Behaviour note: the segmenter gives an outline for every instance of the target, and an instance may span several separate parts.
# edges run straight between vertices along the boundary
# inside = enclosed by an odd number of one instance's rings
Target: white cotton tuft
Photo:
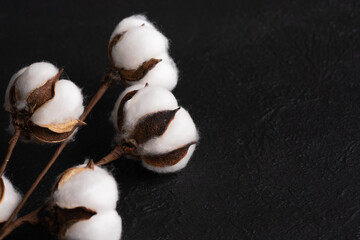
[[[143,25],[149,27],[155,28],[153,24],[143,15],[132,15],[132,16],[125,18],[117,25],[111,36],[110,41],[115,35],[124,33],[124,32],[136,27],[139,27]]]
[[[187,153],[179,162],[174,165],[165,167],[160,167],[152,166],[148,164],[144,161],[142,161],[142,165],[149,170],[159,173],[170,173],[178,171],[182,169],[186,166],[190,159],[192,155],[195,150],[196,146],[196,144],[190,146]]]
[[[21,196],[16,190],[8,179],[3,175],[2,178],[4,182],[5,188],[5,194],[3,199],[1,203],[0,204],[0,222],[4,222],[5,221],[9,218],[13,211],[19,203],[21,199]]]
[[[147,114],[169,109],[173,110],[178,107],[177,100],[171,92],[164,88],[149,85],[140,90],[129,100],[128,100],[124,106],[125,116],[122,129],[124,132],[123,138],[127,138],[128,136],[133,130],[136,125],[138,119]]]
[[[4,107],[6,111],[10,111],[11,109],[10,101],[9,98],[10,88],[13,86],[14,82],[28,67],[25,67],[21,69],[12,76],[10,80],[6,90],[5,97]]]
[[[191,117],[185,109],[181,108],[176,114],[174,118],[171,122],[164,134],[158,137],[151,139],[143,144],[139,145],[138,148],[140,155],[159,155],[168,153],[174,150],[187,145],[187,144],[194,143],[198,141],[199,137],[196,127]],[[185,167],[190,159],[196,147],[196,144],[192,144],[189,148],[186,154],[179,162],[172,166],[160,167],[152,166],[148,164],[144,161],[142,161],[143,166],[150,170],[160,173],[167,173],[179,171]]]
[[[137,84],[145,84],[147,83],[152,86],[159,86],[165,88],[169,90],[173,90],[177,84],[178,78],[178,70],[175,63],[174,62],[170,57],[166,57],[162,56],[160,57],[154,57],[157,59],[162,59],[162,61],[156,64],[154,68],[149,71],[143,78],[138,81],[134,82],[135,81],[128,81],[126,82],[130,85]]]
[[[154,138],[140,145],[139,148],[140,154],[145,155],[150,155],[161,154],[166,153],[178,148],[186,145],[192,142],[198,141],[199,136],[195,125],[190,115],[185,109],[181,108],[176,114],[174,118],[171,122],[164,134],[159,137]]]
[[[138,84],[126,88],[120,95],[117,100],[113,109],[111,115],[109,119],[112,123],[114,127],[114,128],[118,130],[117,121],[118,109],[121,101],[128,92],[129,94],[129,92],[141,89],[145,87],[145,84]]]
[[[115,45],[112,49],[112,57],[114,61],[115,66],[119,68],[130,69],[136,69],[143,63],[153,58],[167,53],[168,47],[168,39],[162,34],[158,31],[152,27],[142,26],[134,28],[127,31],[122,37]]]
[[[121,238],[122,228],[122,221],[116,210],[107,211],[93,216],[88,220],[84,221],[80,221],[71,226],[67,231],[64,239],[71,240],[118,240]]]
[[[60,70],[52,64],[47,62],[37,62],[39,63],[34,63],[27,67],[23,73],[19,75],[17,79],[15,84],[19,95],[19,100],[17,103],[17,107],[20,111],[22,109],[27,105],[25,100],[29,93],[33,90],[43,85],[50,79],[56,75]]]
[[[108,172],[105,169],[95,166],[94,170],[90,169],[82,171],[73,176],[64,183],[63,183],[61,187],[54,192],[53,197],[54,201],[59,207],[66,208],[85,207],[94,210],[98,213],[115,209],[119,195],[116,182],[113,176]],[[85,164],[76,167],[85,167]]]
[[[73,119],[78,119],[84,111],[83,100],[81,89],[72,82],[68,80],[59,80],[55,85],[55,97],[50,101],[46,103],[33,114],[31,118],[32,122],[38,125],[46,125],[51,124],[64,123],[69,121]]]

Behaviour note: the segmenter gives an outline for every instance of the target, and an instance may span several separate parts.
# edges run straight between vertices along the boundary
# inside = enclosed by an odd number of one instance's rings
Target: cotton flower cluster
[[[116,211],[116,205],[119,195],[116,181],[110,173],[104,169],[99,167],[82,164],[78,166],[71,168],[63,173],[60,177],[56,185],[52,196],[54,204],[62,209],[73,209],[79,207],[83,207],[97,213],[87,220],[77,222],[69,227],[62,238],[67,239],[78,240],[82,239],[93,240],[105,239],[110,240],[117,240],[121,238],[122,224],[121,218]]]
[[[83,103],[83,97],[80,89],[72,81],[63,79],[59,80],[62,70],[60,70],[52,64],[47,62],[36,62],[18,71],[12,77],[6,91],[4,108],[11,113],[13,127],[19,127],[23,132],[23,136],[29,139],[35,139],[41,142],[61,142],[70,136],[75,126],[82,123],[78,119],[84,110]]]
[[[8,179],[4,176],[3,175],[1,179],[0,177],[0,223],[6,221],[10,216],[13,211],[20,201],[21,200],[21,196],[16,190]]]
[[[198,133],[192,118],[186,110],[178,106],[177,100],[170,91],[162,87],[137,85],[128,88],[121,94],[116,103],[110,119],[117,130],[117,141],[119,145],[133,145],[135,149],[131,154],[139,157],[142,161],[143,166],[150,170],[161,173],[175,172],[185,167],[194,151],[198,138]]]
[[[169,56],[168,49],[169,43],[167,38],[155,28],[153,24],[147,20],[145,16],[141,15],[135,15],[124,19],[118,24],[111,36],[109,46],[109,53],[113,66],[119,70],[120,74],[126,85],[144,84],[148,83],[154,86],[161,86],[170,90],[171,90],[176,86],[178,78],[178,71],[173,59]]]

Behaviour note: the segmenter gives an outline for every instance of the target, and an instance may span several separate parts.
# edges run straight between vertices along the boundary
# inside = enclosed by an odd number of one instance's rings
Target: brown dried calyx
[[[15,228],[25,223],[35,224],[34,225],[38,224],[42,225],[48,229],[51,234],[60,238],[61,240],[65,235],[69,228],[74,224],[80,221],[85,221],[89,219],[96,214],[96,211],[89,209],[85,207],[77,207],[69,209],[60,207],[49,200],[40,207],[32,212],[16,220],[10,229],[6,229],[9,233]]]
[[[5,196],[5,186],[4,182],[2,178],[0,178],[0,204],[1,204]]]
[[[24,216],[19,218],[6,228],[5,229],[1,229],[0,236],[1,239],[9,234],[15,229],[25,223],[29,223],[35,225],[42,225],[47,228],[52,235],[56,236],[61,239],[64,238],[67,232],[72,225],[80,221],[84,221],[88,220],[93,216],[97,214],[97,212],[91,209],[85,207],[63,208],[60,207],[53,202],[53,200],[49,200],[40,207]],[[4,223],[0,223],[1,228]]]
[[[115,35],[113,38],[112,38],[108,46],[108,54],[111,61],[112,66],[108,69],[111,70],[107,72],[106,75],[117,75],[118,77],[114,79],[120,80],[121,83],[125,86],[129,86],[128,82],[127,81],[131,82],[135,82],[140,80],[151,70],[160,62],[163,60],[161,59],[151,58],[151,59],[144,62],[136,69],[131,69],[119,68],[115,66],[114,60],[112,56],[112,50],[115,45],[121,40],[126,32]]]
[[[76,127],[80,125],[84,125],[85,123],[77,119],[73,119],[65,123],[44,125],[40,126],[35,124],[31,121],[31,118],[35,112],[55,97],[55,86],[59,78],[63,71],[62,68],[57,74],[41,86],[31,91],[26,97],[26,107],[20,110],[15,106],[19,100],[18,91],[16,85],[16,79],[14,82],[9,91],[9,100],[11,107],[10,111],[12,118],[12,122],[15,128],[20,128],[22,132],[22,136],[30,140],[33,137],[40,142],[51,143],[61,142],[70,137]]]
[[[81,172],[88,170],[94,170],[94,163],[91,159],[85,167],[73,167],[65,171],[59,178],[59,179],[55,185],[54,191],[57,190],[59,190],[63,185],[66,182],[71,178]]]
[[[58,236],[60,239],[65,237],[67,230],[74,224],[80,221],[85,221],[89,219],[93,216],[96,215],[96,211],[89,209],[85,207],[78,207],[69,209],[65,208],[62,208],[51,202],[49,202],[42,212],[41,210],[38,215],[39,223],[45,226],[54,236]]]

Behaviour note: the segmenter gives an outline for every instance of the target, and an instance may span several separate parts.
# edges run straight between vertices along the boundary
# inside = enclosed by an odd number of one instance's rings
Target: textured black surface
[[[201,132],[201,144],[186,169],[178,174],[160,176],[144,170],[135,162],[127,160],[119,161],[111,166],[120,186],[121,194],[118,210],[123,219],[123,240],[165,239],[174,240],[195,239],[357,239],[360,231],[360,120],[360,1],[259,1],[255,0],[233,1],[108,1],[49,1],[16,3],[2,0],[0,6],[1,91],[3,95],[8,81],[13,73],[23,66],[39,60],[48,60],[64,68],[71,79],[81,86],[88,99],[95,92],[108,61],[106,49],[110,34],[119,20],[134,13],[146,13],[171,40],[171,52],[181,72],[181,79],[174,93],[182,105],[190,111]],[[107,119],[118,95],[122,90],[122,86],[115,86],[106,94],[87,121],[88,125],[79,132],[74,143],[69,145],[38,188],[22,212],[23,214],[38,206],[48,195],[57,175],[67,168],[81,162],[87,157],[97,159],[111,150],[114,131]],[[24,193],[55,150],[55,146],[40,146],[22,143],[17,146],[7,174]],[[47,232],[39,227],[23,226],[7,239],[51,239]],[[4,130],[0,142],[1,154],[5,154],[7,141],[10,137]],[[0,128],[6,129],[9,117],[2,111],[0,121]]]

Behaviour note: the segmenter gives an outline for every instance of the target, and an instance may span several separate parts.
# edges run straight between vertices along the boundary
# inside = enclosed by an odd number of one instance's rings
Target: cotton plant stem
[[[121,146],[117,146],[108,154],[96,163],[97,166],[101,166],[109,163],[116,160],[121,157],[124,153],[123,147]]]
[[[16,126],[15,131],[10,141],[9,142],[8,150],[3,163],[2,164],[0,171],[0,178],[1,178],[3,174],[10,159],[14,149],[19,138],[21,133],[21,130],[18,126],[17,128]]]
[[[0,239],[4,239],[7,236],[17,228],[26,223],[34,224],[38,224],[39,221],[38,214],[44,207],[46,205],[44,205],[39,208],[27,214],[22,217],[17,219],[13,222],[5,229],[0,232]]]
[[[15,217],[19,212],[42,179],[56,160],[66,146],[69,141],[69,139],[68,139],[61,143],[61,144],[56,151],[51,159],[46,166],[42,171],[37,178],[16,208],[15,209],[12,214],[7,221],[3,226],[0,231],[0,235],[2,237],[2,233],[6,231],[7,227],[12,223]],[[95,95],[93,97],[88,105],[79,119],[82,121],[84,121],[98,101],[99,101],[111,84],[112,80],[106,80],[104,77],[102,84]],[[72,131],[75,131],[76,127],[75,129]],[[0,238],[0,240],[4,238]]]
[[[111,85],[111,81],[103,81],[102,84],[87,106],[80,118],[81,121],[84,121],[89,114],[97,103],[99,101],[110,86]]]
[[[4,231],[5,232],[8,227],[9,226],[10,226],[12,222],[18,213],[24,205],[37,186],[58,157],[67,144],[69,140],[65,140],[59,147],[51,159],[46,166],[39,175],[28,191],[24,196],[20,203],[18,205],[13,212],[0,231],[0,237]],[[1,236],[0,239],[2,239]]]

